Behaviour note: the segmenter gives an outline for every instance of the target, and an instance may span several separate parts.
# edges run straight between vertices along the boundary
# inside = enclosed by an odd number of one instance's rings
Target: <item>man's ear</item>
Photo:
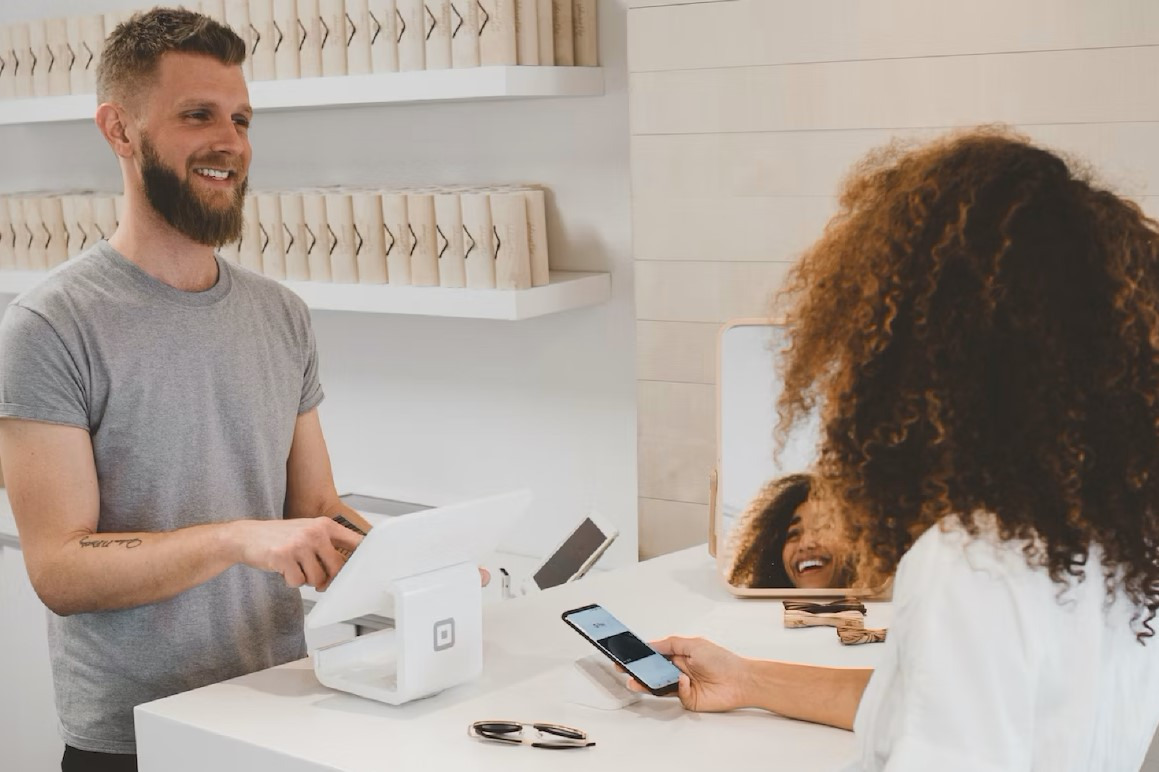
[[[99,105],[95,118],[96,124],[104,137],[117,156],[130,159],[133,155],[133,143],[129,135],[129,115],[123,106],[115,103],[106,102]]]

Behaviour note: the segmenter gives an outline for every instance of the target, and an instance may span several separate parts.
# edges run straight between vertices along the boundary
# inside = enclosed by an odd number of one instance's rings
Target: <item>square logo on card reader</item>
[[[435,651],[442,651],[453,647],[455,643],[455,622],[453,618],[448,618],[434,623],[433,630]]]

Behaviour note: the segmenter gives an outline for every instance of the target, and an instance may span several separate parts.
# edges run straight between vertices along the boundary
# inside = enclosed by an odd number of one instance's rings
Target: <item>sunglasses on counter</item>
[[[594,746],[596,742],[588,740],[587,734],[580,730],[557,724],[492,720],[474,722],[468,726],[468,735],[479,739],[517,745],[529,745],[536,748],[555,749],[581,748]]]

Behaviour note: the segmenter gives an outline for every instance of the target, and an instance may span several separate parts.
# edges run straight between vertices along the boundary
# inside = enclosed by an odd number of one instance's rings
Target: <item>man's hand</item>
[[[745,687],[749,681],[747,669],[749,661],[705,639],[697,638],[669,637],[652,643],[653,648],[670,659],[682,673],[678,686],[678,696],[685,709],[701,712],[722,712],[748,706],[745,697]],[[635,691],[647,692],[647,688],[630,678],[627,686]]]
[[[324,590],[346,562],[339,549],[354,550],[362,540],[360,535],[326,517],[315,517],[286,520],[240,520],[230,524],[239,562],[260,570],[280,573],[289,587],[307,585]]]

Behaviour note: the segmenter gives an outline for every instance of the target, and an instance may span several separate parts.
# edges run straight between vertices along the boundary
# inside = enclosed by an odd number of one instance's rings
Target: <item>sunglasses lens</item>
[[[549,724],[533,724],[534,728],[544,733],[566,738],[579,740],[585,737],[585,733],[564,726]]]

